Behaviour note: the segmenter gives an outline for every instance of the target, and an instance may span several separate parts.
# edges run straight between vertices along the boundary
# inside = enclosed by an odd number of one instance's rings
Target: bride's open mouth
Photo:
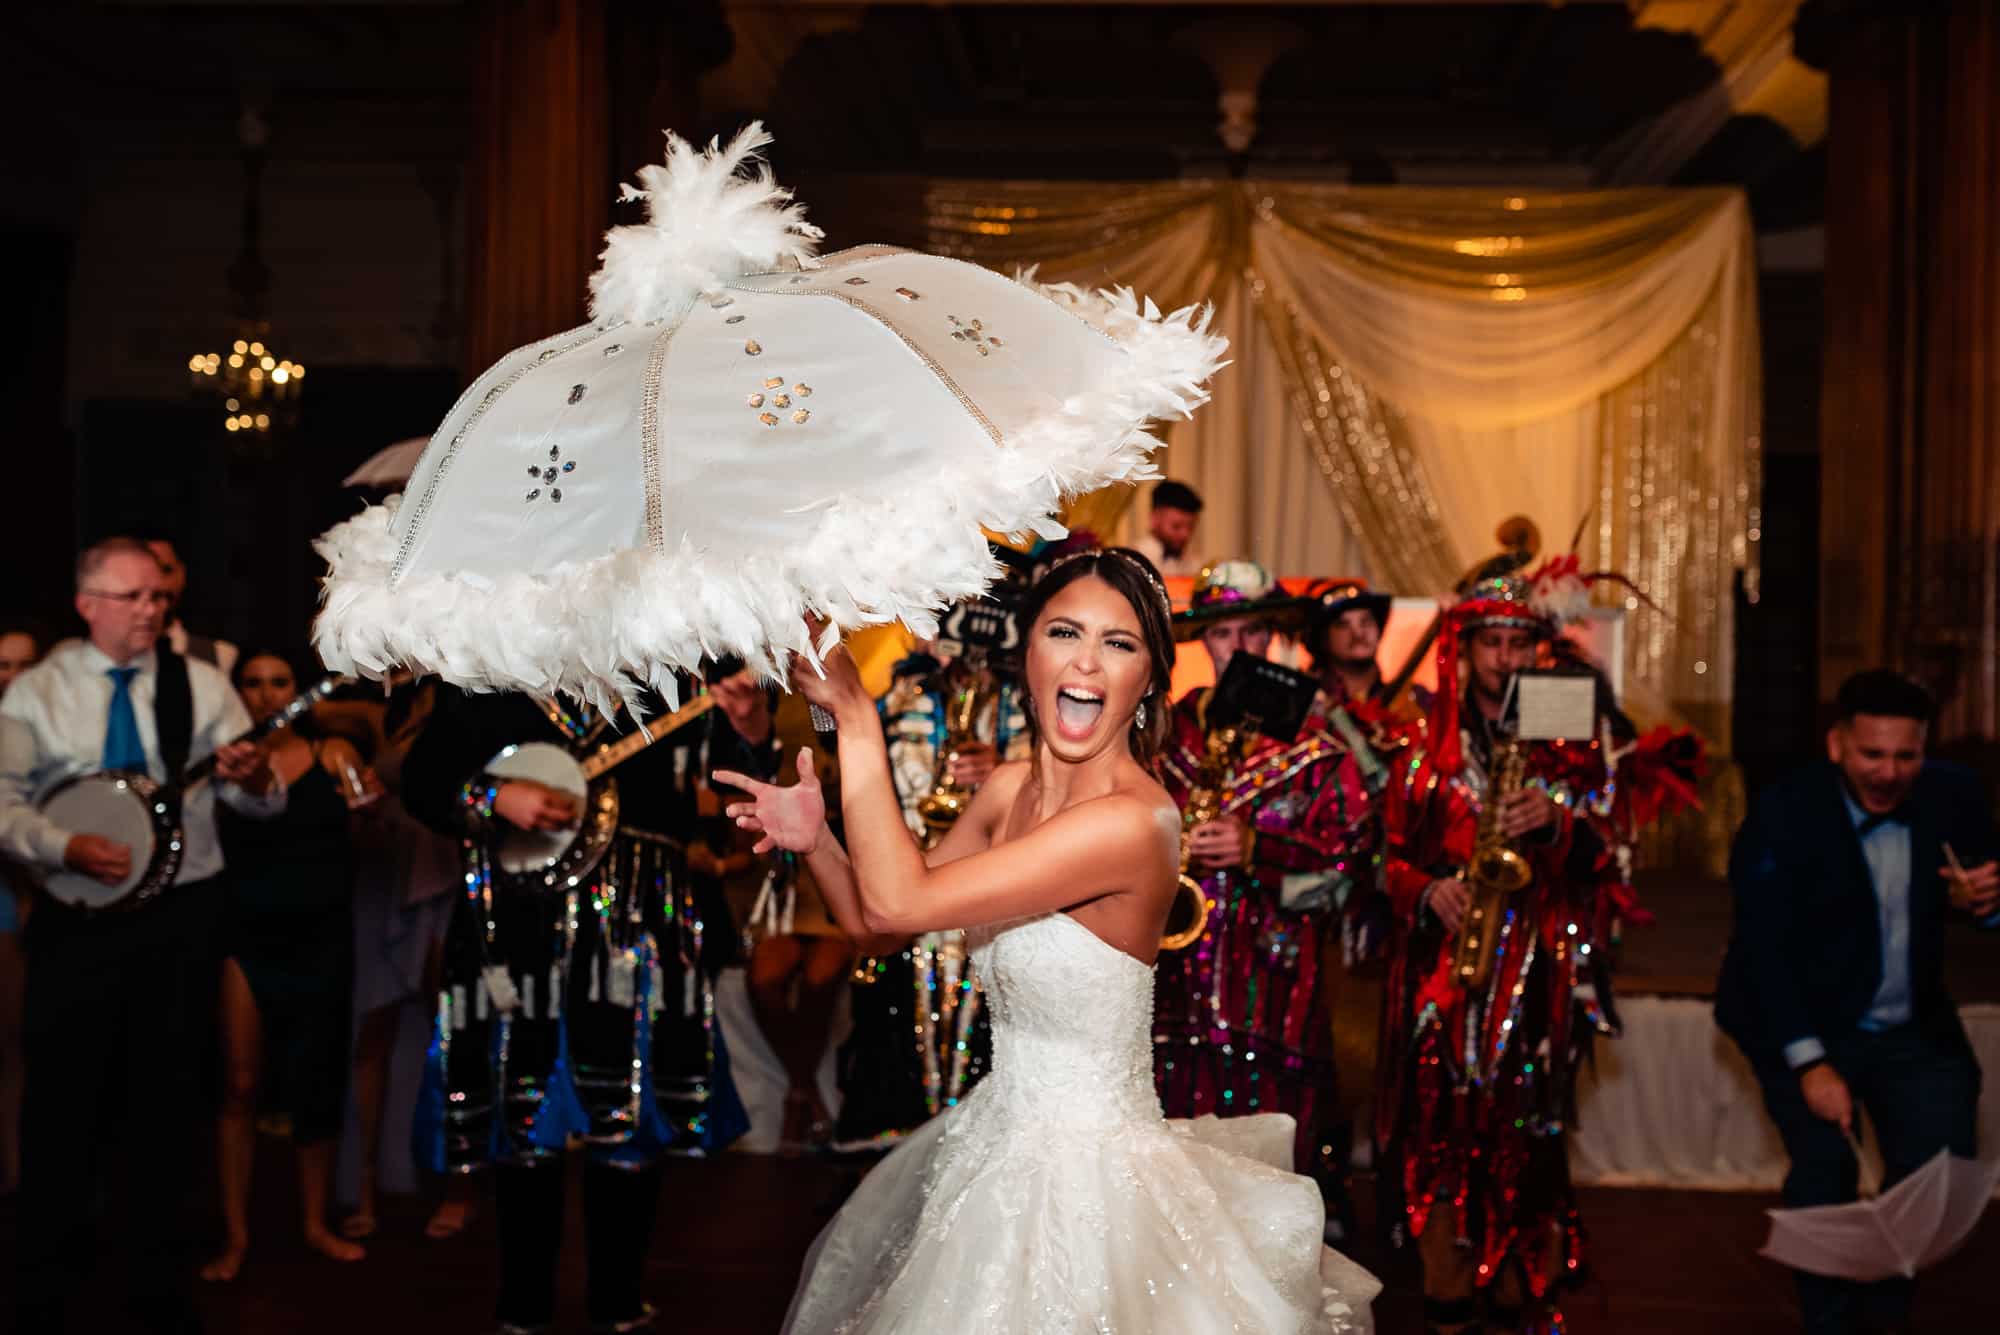
[[[1105,699],[1102,693],[1085,688],[1071,686],[1062,688],[1057,692],[1056,708],[1057,732],[1068,740],[1083,740],[1089,737],[1096,727],[1105,707]]]

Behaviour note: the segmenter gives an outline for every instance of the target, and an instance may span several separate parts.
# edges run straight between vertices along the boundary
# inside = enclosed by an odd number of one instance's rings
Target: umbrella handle
[[[1874,1199],[1880,1193],[1880,1177],[1873,1169],[1866,1155],[1857,1129],[1851,1124],[1846,1133],[1846,1138],[1855,1156],[1859,1173],[1859,1192],[1862,1199]]]

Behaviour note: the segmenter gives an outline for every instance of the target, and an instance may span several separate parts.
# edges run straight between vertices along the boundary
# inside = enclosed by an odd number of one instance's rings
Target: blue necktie
[[[114,682],[102,755],[102,766],[108,770],[147,772],[147,760],[130,692],[131,683],[139,669],[129,666],[109,668],[106,673]]]

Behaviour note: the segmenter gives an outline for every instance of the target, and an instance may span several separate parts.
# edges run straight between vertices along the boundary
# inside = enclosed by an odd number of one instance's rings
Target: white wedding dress
[[[1065,912],[972,933],[974,961],[992,1009],[993,1069],[960,1106],[931,1120],[874,1169],[814,1244],[784,1329],[793,1335],[937,1335],[954,1330],[991,1335],[1207,1335],[1218,1332],[1294,1335],[1372,1331],[1369,1304],[1381,1286],[1371,1275],[1322,1243],[1324,1208],[1316,1184],[1290,1172],[1293,1120],[1284,1114],[1166,1121],[1155,1093],[1151,1036],[1153,969],[1102,940]]]

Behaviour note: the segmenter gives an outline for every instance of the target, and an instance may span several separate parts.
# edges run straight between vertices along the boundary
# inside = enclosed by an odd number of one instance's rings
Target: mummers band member
[[[200,1113],[207,1105],[205,1054],[214,1035],[219,960],[214,948],[224,860],[215,825],[217,802],[254,819],[281,813],[287,796],[255,744],[229,742],[252,726],[248,711],[219,669],[158,647],[170,597],[154,553],[134,538],[112,538],[84,550],[77,564],[75,605],[88,630],[15,679],[0,702],[0,849],[26,867],[49,874],[65,868],[117,886],[132,868],[133,849],[101,835],[61,828],[37,811],[35,797],[68,775],[100,770],[138,771],[163,784],[178,779],[188,763],[215,754],[215,776],[180,794],[181,860],[174,883],[150,903],[127,911],[92,914],[43,898],[27,930],[26,1061],[34,1076],[25,1090],[16,1328],[39,1335],[71,1329],[72,1310],[94,1267],[100,1171],[108,1144],[121,1147],[127,1163],[109,1179],[123,1184],[130,1227],[130,1305],[144,1329],[165,1332],[197,1330],[183,1212]]]
[[[460,1173],[493,1167],[501,1260],[497,1316],[502,1332],[545,1331],[552,1320],[564,1215],[564,1154],[573,1137],[587,1143],[583,1196],[589,1281],[587,1312],[595,1330],[625,1332],[652,1328],[641,1285],[657,1209],[661,1155],[678,1135],[700,1134],[677,1119],[658,1074],[683,1063],[672,1047],[691,1031],[706,1036],[718,1087],[728,1088],[719,1029],[698,1023],[712,1013],[704,946],[713,927],[686,871],[682,833],[693,827],[693,790],[674,781],[687,759],[664,740],[618,767],[618,827],[600,864],[581,880],[550,885],[513,879],[498,866],[497,846],[510,830],[559,832],[575,823],[580,805],[570,794],[528,779],[494,777],[487,768],[505,747],[546,741],[576,752],[617,736],[606,721],[558,702],[441,688],[435,710],[404,763],[403,800],[420,821],[464,841],[466,875],[444,950],[444,976],[416,1130],[420,1163],[434,1171]]]
[[[1345,744],[1319,720],[1311,720],[1289,745],[1258,737],[1220,780],[1218,815],[1187,832],[1188,874],[1198,880],[1210,903],[1205,929],[1193,945],[1161,955],[1155,976],[1155,1073],[1163,1104],[1171,1117],[1282,1112],[1295,1118],[1295,1168],[1328,1184],[1337,1169],[1324,1160],[1322,1119],[1336,1089],[1331,1021],[1320,983],[1323,938],[1354,885],[1374,881],[1377,853],[1374,808]],[[1281,593],[1261,566],[1240,559],[1211,566],[1198,579],[1189,610],[1176,617],[1176,635],[1204,643],[1220,680],[1234,654],[1267,655],[1275,624],[1297,625],[1305,610],[1298,599]],[[1210,687],[1190,692],[1175,706],[1160,772],[1164,785],[1185,811],[1204,782]]]
[[[1321,681],[1324,696],[1332,703],[1380,700],[1386,685],[1376,658],[1389,620],[1393,599],[1390,594],[1371,590],[1360,580],[1320,581],[1308,590],[1309,608],[1302,642]]]
[[[1572,1118],[1574,1072],[1596,1033],[1613,1034],[1607,952],[1614,915],[1631,911],[1623,847],[1641,812],[1650,820],[1670,808],[1669,787],[1691,799],[1698,749],[1685,736],[1608,760],[1605,742],[1515,742],[1505,708],[1515,675],[1542,662],[1563,621],[1588,603],[1588,584],[1572,558],[1560,558],[1530,577],[1517,572],[1481,579],[1450,609],[1439,640],[1439,688],[1418,749],[1386,792],[1384,880],[1396,917],[1383,1034],[1377,1133],[1423,1264],[1426,1328],[1442,1332],[1560,1329],[1556,1292],[1582,1268],[1584,1236],[1568,1171],[1564,1130]],[[1491,862],[1475,853],[1512,859],[1527,883],[1489,906],[1490,970],[1467,984],[1457,949],[1474,894],[1480,894]],[[1677,768],[1661,759],[1692,750]]]

